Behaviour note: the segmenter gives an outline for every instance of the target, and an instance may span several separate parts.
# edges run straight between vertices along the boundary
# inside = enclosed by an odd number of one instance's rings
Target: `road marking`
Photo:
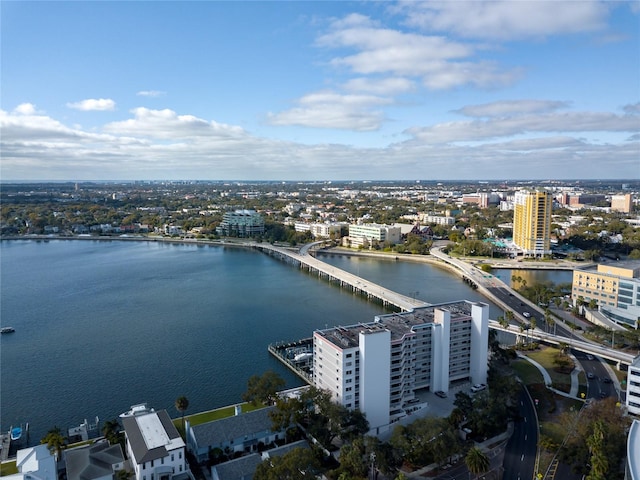
[[[526,441],[528,437],[527,433],[526,435],[525,433],[525,439],[524,437],[525,441]]]
[[[526,454],[522,454],[521,459],[521,461],[524,461],[525,455]]]

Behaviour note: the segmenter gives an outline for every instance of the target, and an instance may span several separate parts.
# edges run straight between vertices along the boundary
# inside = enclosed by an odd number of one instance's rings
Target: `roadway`
[[[536,466],[538,435],[538,429],[537,416],[534,405],[530,396],[523,385],[521,391],[518,397],[518,409],[519,419],[514,422],[514,431],[507,444],[505,451],[503,466],[504,470],[503,478],[517,480],[529,480],[533,478]]]

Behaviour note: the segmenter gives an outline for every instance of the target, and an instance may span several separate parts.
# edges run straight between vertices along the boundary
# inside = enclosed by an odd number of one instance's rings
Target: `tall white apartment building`
[[[488,320],[489,308],[488,304],[460,301],[413,309],[413,311],[377,316],[371,323],[331,328],[314,332],[313,384],[317,387],[329,391],[334,401],[351,409],[357,408],[365,413],[371,428],[378,432],[394,420],[403,416],[416,397],[415,392],[422,389],[447,392],[452,381],[469,380],[473,383],[486,383],[488,359]]]
[[[640,415],[640,355],[634,359],[631,365],[629,365],[627,375],[627,381],[626,404],[628,412],[636,415]]]
[[[381,243],[388,242],[392,244],[400,243],[401,237],[401,231],[400,227],[375,224],[351,224],[349,227],[349,239],[353,247],[362,246],[368,246],[375,242]]]

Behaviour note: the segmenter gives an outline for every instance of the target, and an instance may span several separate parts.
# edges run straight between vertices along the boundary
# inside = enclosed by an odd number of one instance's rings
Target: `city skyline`
[[[628,1],[505,2],[19,2],[1,2],[2,60],[0,127],[2,131],[2,181],[179,179],[228,180],[325,180],[612,179],[640,177],[640,3]]]

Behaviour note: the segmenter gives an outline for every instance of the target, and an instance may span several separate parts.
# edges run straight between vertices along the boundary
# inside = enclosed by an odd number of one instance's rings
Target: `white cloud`
[[[140,91],[136,93],[137,96],[154,97],[158,97],[166,95],[166,92],[162,91],[154,90],[148,90],[144,91]]]
[[[485,1],[458,1],[424,2],[406,1],[401,3],[397,10],[406,15],[406,24],[431,32],[449,32],[464,38],[491,39],[506,40],[510,39],[541,38],[549,36],[601,31],[605,29],[612,2],[582,0],[578,1],[535,1],[531,0]]]
[[[367,93],[376,95],[389,96],[409,92],[415,90],[415,83],[409,79],[398,77],[392,77],[377,79],[362,77],[349,80],[341,87],[350,92]]]
[[[639,140],[633,136],[617,143],[605,143],[586,140],[580,131],[629,132],[637,134],[638,115],[619,115],[593,112],[555,113],[532,107],[532,112],[515,116],[434,125],[414,130],[414,139],[380,148],[359,148],[326,142],[309,145],[256,137],[240,128],[166,110],[135,109],[130,119],[108,124],[100,131],[85,131],[44,115],[0,111],[1,147],[3,154],[0,172],[4,180],[132,179],[183,178],[216,179],[292,179],[296,180],[333,179],[523,179],[551,175],[555,178],[575,178],[577,172],[588,178],[638,178]],[[319,92],[306,98],[301,108],[317,107],[324,101],[342,102],[343,107],[375,104],[377,97],[353,96],[348,100],[332,92]],[[529,138],[516,138],[520,132],[529,132]]]
[[[115,109],[115,102],[110,99],[104,99],[86,99],[78,102],[70,103],[66,103],[69,108],[85,111],[109,111]]]
[[[470,121],[448,122],[422,128],[418,127],[409,129],[405,132],[413,137],[415,141],[430,145],[461,142],[474,142],[535,132],[634,132],[638,130],[639,126],[638,118],[630,115],[619,115],[611,113],[587,112],[569,112],[561,113],[526,114],[507,117],[492,118],[488,120],[476,120]]]
[[[154,110],[141,107],[131,110],[134,118],[105,125],[104,130],[110,133],[121,134],[125,133],[147,137],[171,139],[197,137],[215,137],[244,135],[244,130],[239,127],[222,124],[213,121],[209,122],[191,115],[179,115],[170,109]]]
[[[25,103],[18,105],[14,110],[15,113],[18,113],[24,115],[32,115],[36,112],[35,105],[34,105],[30,103]]]
[[[336,21],[331,25],[329,32],[317,38],[316,45],[323,47],[356,50],[353,54],[334,58],[330,61],[331,65],[340,68],[345,67],[360,75],[389,74],[399,77],[412,77],[421,78],[424,85],[430,89],[447,89],[469,84],[485,88],[513,83],[520,74],[518,70],[503,70],[495,63],[473,59],[477,54],[477,47],[470,44],[454,41],[444,36],[423,35],[378,27],[364,16],[352,16]]]
[[[375,107],[392,103],[391,99],[372,95],[344,95],[333,92],[326,91],[309,94],[301,98],[298,102],[300,106],[277,114],[269,113],[268,122],[273,125],[295,125],[308,127],[342,129],[361,131],[369,131],[378,129],[384,119],[384,115],[379,111],[374,109]]]
[[[624,109],[625,113],[632,114],[640,114],[640,102],[633,104],[625,105],[623,109]]]
[[[501,101],[478,105],[467,106],[455,111],[469,117],[498,117],[522,114],[531,113],[549,112],[568,107],[570,105],[566,102],[558,101],[526,100],[515,100],[511,101]]]

